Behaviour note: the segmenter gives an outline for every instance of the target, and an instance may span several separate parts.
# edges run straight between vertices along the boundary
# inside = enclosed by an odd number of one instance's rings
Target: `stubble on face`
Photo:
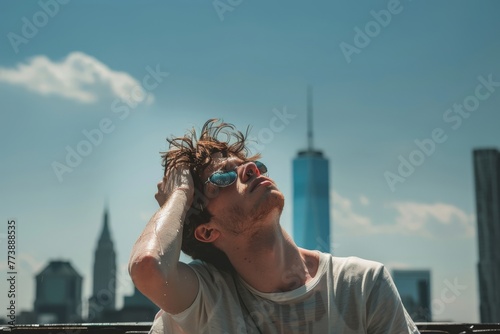
[[[245,208],[244,203],[238,203],[227,207],[223,214],[217,219],[223,228],[235,235],[240,235],[246,232],[254,233],[251,230],[260,230],[261,225],[265,225],[267,220],[272,218],[272,214],[274,210],[278,211],[275,214],[279,216],[284,208],[284,197],[282,193],[277,190],[266,190],[268,193],[257,201],[253,206]]]

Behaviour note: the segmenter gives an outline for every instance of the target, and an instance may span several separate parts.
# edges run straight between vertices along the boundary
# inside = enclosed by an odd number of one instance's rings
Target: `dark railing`
[[[65,324],[43,325],[16,325],[14,326],[0,325],[0,333],[53,334],[139,334],[148,333],[152,323],[106,323],[100,324],[96,323],[88,324]],[[500,334],[500,324],[476,324],[454,323],[417,323],[418,328],[422,334],[470,334],[474,333],[493,334],[495,333]]]

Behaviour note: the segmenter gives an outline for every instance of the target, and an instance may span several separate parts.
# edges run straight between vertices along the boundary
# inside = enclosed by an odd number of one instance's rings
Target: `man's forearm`
[[[185,217],[189,207],[187,194],[183,189],[179,188],[174,191],[168,200],[155,214],[148,223],[134,246],[130,260],[129,268],[132,269],[135,263],[142,261],[148,257],[153,257],[158,263],[160,268],[165,276],[175,274],[180,255],[182,242],[182,234]]]

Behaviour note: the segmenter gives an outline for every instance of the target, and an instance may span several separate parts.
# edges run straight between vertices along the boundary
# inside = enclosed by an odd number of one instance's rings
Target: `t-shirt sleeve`
[[[197,261],[193,261],[190,265],[192,267],[198,278],[199,286],[198,294],[190,307],[181,313],[175,315],[171,315],[175,322],[181,325],[184,329],[188,329],[187,332],[192,332],[197,328],[201,328],[203,324],[207,323],[210,316],[207,311],[213,309],[217,304],[215,287],[220,286],[224,286],[222,277],[219,272],[215,270],[211,272],[207,267],[207,265]]]
[[[189,264],[193,269],[198,278],[199,284],[199,289],[196,297],[192,304],[185,310],[177,314],[170,314],[163,311],[159,317],[155,319],[150,333],[203,333],[208,332],[207,326],[214,326],[210,323],[211,317],[222,308],[229,298],[231,287],[227,283],[227,275],[216,270],[209,265],[200,261],[194,261]]]
[[[375,278],[374,285],[368,297],[366,306],[367,308],[367,333],[370,334],[407,334],[409,333],[416,334],[420,333],[413,321],[406,311],[403,305],[395,285],[389,273],[386,268],[382,266]]]

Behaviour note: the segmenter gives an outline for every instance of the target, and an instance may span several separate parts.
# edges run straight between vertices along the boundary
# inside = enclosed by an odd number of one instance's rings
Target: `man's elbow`
[[[160,262],[158,258],[152,254],[146,253],[136,256],[132,257],[129,262],[129,267],[128,267],[130,276],[135,286],[141,291],[150,284],[153,279],[157,277],[160,273]]]

